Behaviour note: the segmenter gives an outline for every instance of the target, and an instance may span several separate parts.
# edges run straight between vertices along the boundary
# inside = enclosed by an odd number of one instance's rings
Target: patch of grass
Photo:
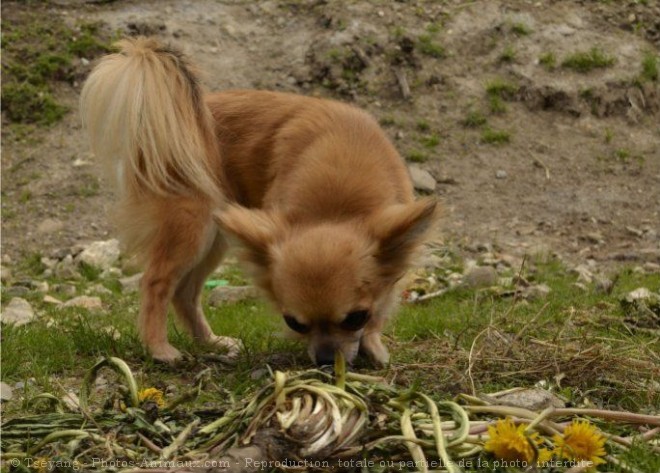
[[[644,57],[642,61],[642,71],[640,77],[643,81],[658,81],[660,77],[660,66],[658,56],[655,52],[647,52]]]
[[[417,149],[413,149],[406,155],[406,159],[411,162],[418,163],[422,163],[428,161],[429,157],[428,153]]]
[[[587,73],[595,69],[602,68],[606,68],[612,66],[616,61],[614,57],[608,55],[602,49],[595,47],[587,51],[577,52],[565,58],[562,63],[562,67],[582,73]]]
[[[467,113],[466,117],[461,121],[462,125],[468,128],[476,128],[486,124],[487,123],[487,119],[484,114],[479,111],[472,110]]]
[[[441,139],[436,133],[430,135],[421,137],[419,141],[420,141],[421,144],[427,148],[433,148],[437,147],[440,143]]]
[[[417,46],[418,50],[422,53],[429,56],[436,58],[444,58],[446,54],[444,47],[435,41],[434,40],[432,35],[428,34],[423,34],[418,37]]]
[[[34,5],[31,9],[12,14],[10,19],[3,15],[2,20],[3,35],[2,40],[3,57],[2,68],[3,81],[2,92],[2,109],[13,123],[30,123],[45,126],[58,122],[69,110],[57,102],[53,92],[53,84],[57,82],[74,82],[76,75],[75,58],[90,58],[110,50],[109,45],[101,38],[100,23],[81,23],[71,28],[61,17],[52,11],[44,12],[39,5]]]
[[[481,139],[482,143],[499,145],[509,143],[511,139],[511,135],[510,132],[503,130],[499,130],[488,127],[482,131]]]
[[[419,119],[416,123],[416,129],[422,132],[426,132],[430,131],[431,127],[430,123],[427,120],[423,119]]]
[[[539,58],[539,64],[543,66],[546,70],[553,70],[556,68],[557,60],[555,53],[551,52],[547,52],[542,54]]]
[[[506,113],[507,109],[506,105],[500,96],[496,95],[489,95],[488,98],[488,103],[489,109],[492,114],[502,114]]]
[[[514,49],[512,45],[507,45],[502,52],[498,58],[500,62],[510,63],[515,61],[516,54]]]
[[[610,144],[612,141],[614,137],[614,132],[609,128],[608,127],[605,131],[604,140],[606,144]]]
[[[487,83],[486,87],[486,91],[487,95],[492,96],[497,96],[501,98],[510,99],[518,92],[519,86],[511,82],[501,78],[497,78]]]
[[[519,36],[526,36],[531,34],[532,33],[532,29],[527,25],[521,22],[516,22],[511,25],[511,32]]]

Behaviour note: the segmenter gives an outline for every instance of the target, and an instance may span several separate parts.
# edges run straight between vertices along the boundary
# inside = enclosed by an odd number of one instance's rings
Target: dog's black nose
[[[331,346],[325,345],[318,348],[315,352],[315,361],[318,366],[330,365],[334,365],[335,357],[335,349]]]

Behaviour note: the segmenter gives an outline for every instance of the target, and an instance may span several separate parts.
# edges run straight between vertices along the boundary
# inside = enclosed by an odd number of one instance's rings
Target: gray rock
[[[13,396],[13,389],[9,385],[4,382],[0,382],[0,401],[8,401],[12,400]]]
[[[472,269],[467,273],[464,279],[464,285],[470,288],[474,289],[490,287],[498,284],[498,274],[494,267],[488,266],[480,266]]]
[[[74,263],[72,255],[67,255],[55,266],[54,271],[55,276],[59,279],[70,280],[76,280],[81,278],[80,274]]]
[[[61,307],[65,308],[76,307],[83,308],[89,310],[97,310],[102,308],[103,306],[101,299],[99,297],[91,296],[79,296],[65,302]]]
[[[528,409],[534,411],[540,411],[549,407],[564,408],[565,404],[562,400],[549,391],[537,388],[519,390],[505,394],[496,398],[497,404]]]
[[[234,303],[246,300],[253,299],[258,297],[258,292],[256,288],[252,286],[221,286],[213,289],[209,295],[208,302],[209,305],[216,307],[221,305]]]
[[[98,241],[91,244],[84,249],[77,257],[78,261],[100,269],[107,269],[113,266],[119,259],[120,254],[119,241],[115,239],[112,239],[107,241]]]
[[[495,176],[498,179],[506,179],[507,177],[507,172],[503,170],[497,170]]]
[[[549,294],[551,292],[551,288],[545,284],[538,284],[525,288],[523,295],[526,299],[531,300],[545,299]]]
[[[63,302],[56,298],[50,295],[45,295],[43,299],[43,302],[48,304],[55,305],[59,305],[63,304]]]
[[[119,282],[121,286],[122,293],[129,293],[138,292],[143,274],[144,273],[139,273],[134,275],[119,279]]]
[[[24,325],[31,322],[35,319],[35,314],[33,308],[26,300],[19,297],[14,297],[4,308],[1,314],[0,319],[2,323],[18,326]]]
[[[434,192],[437,186],[437,182],[433,176],[427,171],[415,165],[410,165],[408,167],[413,184],[415,189],[426,192]]]

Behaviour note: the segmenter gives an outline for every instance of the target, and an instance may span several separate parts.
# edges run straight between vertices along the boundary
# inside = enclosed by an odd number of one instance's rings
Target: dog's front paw
[[[152,357],[156,360],[165,363],[170,364],[174,364],[182,360],[183,358],[182,354],[175,348],[171,345],[166,343],[153,346],[149,346],[149,351]]]
[[[226,356],[231,359],[237,358],[244,347],[242,341],[233,337],[213,335],[204,342],[208,345],[214,348],[225,349],[227,352]]]
[[[384,367],[388,365],[390,356],[388,350],[382,343],[380,333],[371,333],[373,334],[368,334],[362,337],[360,345],[360,351],[366,355],[374,364],[380,367]]]

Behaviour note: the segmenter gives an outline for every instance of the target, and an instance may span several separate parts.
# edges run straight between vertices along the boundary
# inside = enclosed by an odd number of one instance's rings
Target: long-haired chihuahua
[[[198,342],[237,349],[237,340],[215,335],[204,317],[199,297],[206,277],[217,267],[232,242],[240,244],[242,260],[249,266],[257,286],[261,288],[290,329],[306,339],[310,356],[319,365],[331,363],[339,349],[350,363],[360,351],[378,364],[387,364],[390,355],[380,339],[383,326],[397,305],[397,283],[412,263],[413,256],[429,235],[439,214],[433,198],[417,200],[404,162],[371,115],[344,103],[284,93],[250,90],[204,93],[195,68],[176,50],[147,37],[120,41],[118,53],[103,57],[84,84],[80,105],[93,152],[104,162],[117,187],[119,198],[115,216],[127,253],[141,257],[145,268],[141,284],[141,305],[138,324],[140,337],[154,358],[171,363],[182,356],[168,341],[166,319],[170,301],[183,325]]]

